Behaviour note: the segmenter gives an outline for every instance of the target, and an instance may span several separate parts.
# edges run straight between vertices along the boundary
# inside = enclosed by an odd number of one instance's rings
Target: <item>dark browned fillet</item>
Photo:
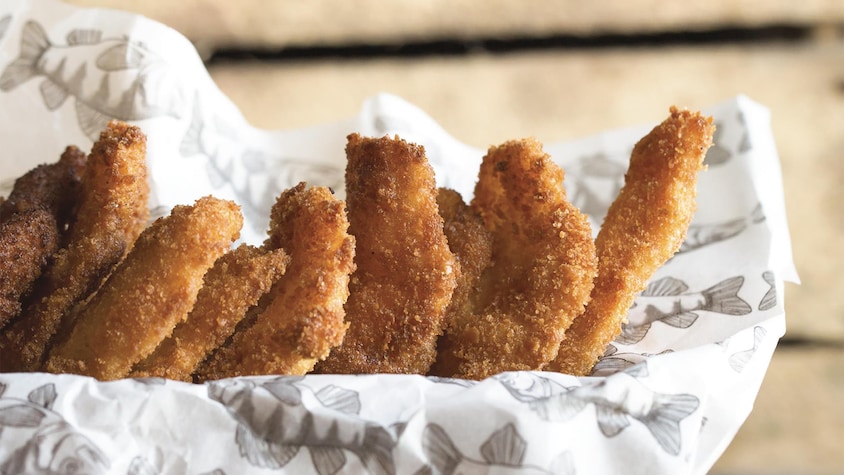
[[[0,205],[0,222],[5,221],[15,214],[38,208],[44,208],[55,216],[58,226],[63,227],[70,222],[72,212],[77,203],[80,183],[86,160],[85,154],[75,146],[68,146],[56,163],[39,165],[17,179],[13,188],[9,195]]]
[[[139,128],[113,120],[94,145],[83,172],[78,209],[68,232],[67,246],[58,251],[53,262],[36,284],[31,302],[0,337],[0,371],[34,371],[39,370],[48,345],[73,305],[89,296],[123,257],[150,219],[147,204],[149,190],[145,157],[146,151],[146,138]]]
[[[21,310],[20,298],[28,291],[47,263],[48,257],[58,249],[59,236],[55,216],[40,207],[20,213],[14,214],[0,225],[0,330]]]
[[[68,147],[56,163],[40,165],[18,178],[8,198],[0,203],[0,330],[18,314],[22,307],[22,300],[31,290],[47,264],[49,259],[58,249],[61,244],[63,233],[77,199],[80,178],[85,162],[85,155],[75,147]]]

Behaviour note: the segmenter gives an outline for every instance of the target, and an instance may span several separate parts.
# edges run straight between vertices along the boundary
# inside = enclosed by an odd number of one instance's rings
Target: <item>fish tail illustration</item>
[[[752,211],[749,220],[750,224],[757,224],[761,222],[767,220],[760,202]]]
[[[372,474],[376,474],[391,475],[395,474],[395,468],[392,450],[396,443],[389,431],[382,427],[374,425],[370,425],[365,429],[363,445],[363,449],[358,451],[358,455],[364,464]]]
[[[678,394],[676,395],[661,395],[655,400],[653,409],[644,417],[640,419],[665,451],[673,455],[678,455],[681,450],[681,439],[680,422],[695,411],[699,405],[699,400],[696,396],[689,394]]]
[[[642,325],[634,326],[622,325],[622,331],[615,340],[615,342],[625,345],[632,345],[638,343],[646,337],[651,327],[650,322]]]
[[[442,427],[436,424],[429,424],[423,432],[423,439],[422,441],[423,449],[437,473],[448,475],[452,474],[463,459],[463,455],[457,448]]]
[[[702,309],[728,315],[744,315],[749,314],[752,310],[751,306],[737,295],[744,283],[744,276],[737,276],[723,281],[701,292],[707,301]]]
[[[50,42],[45,31],[37,22],[30,21],[25,24],[22,32],[20,56],[9,64],[0,76],[0,90],[8,91],[27,81],[37,75],[37,63],[42,54],[51,46]]]
[[[194,103],[189,126],[181,142],[179,152],[184,157],[188,157],[199,154],[206,154],[207,152],[204,148],[202,142],[202,134],[203,128],[202,117],[198,97],[198,93],[195,93]]]

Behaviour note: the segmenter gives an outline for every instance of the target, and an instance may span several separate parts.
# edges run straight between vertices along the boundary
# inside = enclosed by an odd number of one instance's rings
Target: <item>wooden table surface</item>
[[[752,413],[712,472],[723,474],[788,473],[844,473],[841,436],[844,431],[844,154],[844,5],[840,0],[765,1],[693,0],[687,2],[538,0],[517,2],[466,0],[329,2],[196,0],[183,2],[149,1],[133,5],[115,0],[73,0],[75,5],[129,8],[169,25],[191,39],[206,60],[211,76],[254,125],[265,128],[295,128],[337,120],[356,114],[365,98],[380,92],[392,92],[421,107],[457,138],[479,148],[529,134],[549,143],[617,127],[661,120],[671,104],[700,109],[742,93],[771,108],[773,129],[781,159],[794,256],[803,284],[786,286],[787,333],[775,354]]]

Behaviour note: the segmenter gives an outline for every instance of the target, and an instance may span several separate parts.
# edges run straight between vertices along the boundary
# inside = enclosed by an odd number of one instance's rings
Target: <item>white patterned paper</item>
[[[796,281],[786,223],[779,164],[766,108],[740,95],[703,111],[714,116],[718,130],[699,183],[699,209],[681,251],[655,275],[632,309],[621,336],[608,349],[592,376],[581,378],[546,372],[504,373],[480,382],[400,375],[265,377],[238,378],[198,385],[155,379],[102,382],[72,375],[0,374],[0,473],[232,474],[261,473],[372,473],[376,474],[501,473],[706,473],[727,446],[750,411],[777,342],[784,332],[783,281]],[[483,151],[458,143],[421,110],[390,94],[371,97],[357,116],[310,129],[270,131],[253,128],[215,86],[190,43],[175,31],[142,17],[115,11],[80,9],[51,1],[11,0],[0,5],[0,135],[6,157],[0,164],[0,191],[6,195],[16,177],[39,163],[55,160],[67,144],[88,148],[107,120],[115,117],[139,125],[147,133],[153,215],[158,216],[207,194],[237,200],[245,213],[244,241],[262,242],[271,204],[282,190],[301,181],[333,187],[342,198],[346,134],[381,135],[394,133],[425,146],[440,185],[451,187],[470,199]],[[654,125],[646,124],[545,148],[565,169],[568,194],[592,219],[596,228],[620,187],[632,145]]]

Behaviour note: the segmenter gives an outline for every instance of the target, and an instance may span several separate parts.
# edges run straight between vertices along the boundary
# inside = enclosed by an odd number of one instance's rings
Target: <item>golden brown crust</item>
[[[351,233],[356,237],[356,269],[350,284],[351,294],[346,306],[347,318],[350,326],[342,345],[316,368],[319,373],[426,373],[436,357],[436,340],[442,332],[443,318],[456,283],[456,263],[444,236],[442,219],[438,214],[434,173],[427,161],[423,147],[410,144],[398,138],[364,138],[352,133],[348,138],[347,151],[346,188]]]
[[[205,275],[194,306],[184,321],[177,324],[171,335],[161,342],[154,352],[137,364],[131,373],[130,377],[159,377],[192,382],[192,374],[200,363],[215,349],[221,346],[234,332],[236,327],[250,309],[271,287],[284,272],[290,257],[281,249],[269,251],[243,244],[218,259]]]
[[[439,375],[476,379],[511,370],[540,370],[555,357],[564,332],[574,318],[582,312],[590,293],[596,269],[595,249],[588,220],[567,200],[563,186],[563,171],[543,151],[540,143],[531,138],[491,148],[482,163],[471,207],[481,218],[493,241],[491,263],[483,272],[470,304],[454,315],[435,369]]]
[[[349,225],[344,202],[335,198],[327,187],[306,188],[304,182],[282,193],[272,209],[270,235],[265,244],[265,249],[284,249],[290,256],[290,262],[285,273],[277,282],[268,296],[269,302],[250,327],[237,332],[229,343],[218,350],[197,370],[196,379],[200,381],[243,375],[270,374],[304,374],[312,370],[317,361],[324,359],[331,349],[342,342],[346,329],[344,305],[349,295],[349,277],[354,268],[355,239],[348,233]]]
[[[672,107],[669,117],[638,142],[633,150],[624,186],[610,208],[596,240],[599,263],[599,270],[591,300],[584,314],[576,320],[567,333],[556,359],[548,369],[576,375],[587,375],[608,345],[621,332],[621,325],[638,292],[644,289],[650,276],[677,251],[682,243],[695,210],[696,183],[707,149],[711,146],[714,127],[712,120],[695,113]]]
[[[20,317],[8,327],[0,339],[0,371],[34,371],[39,369],[51,340],[58,330],[64,317],[74,304],[88,297],[124,256],[148,221],[149,214],[147,204],[149,192],[146,163],[146,138],[139,128],[112,120],[95,144],[86,164],[80,183],[79,202],[75,220],[71,223],[66,246],[57,252],[52,263],[34,289],[31,305],[24,309]]]
[[[176,206],[169,216],[157,220],[142,233],[130,252],[91,300],[78,310],[73,328],[66,339],[51,350],[44,369],[56,373],[72,373],[92,376],[102,380],[110,380],[125,377],[134,365],[153,351],[193,307],[204,274],[217,258],[223,254],[239,236],[242,220],[239,207],[232,202],[210,197],[200,198],[193,206]]]

